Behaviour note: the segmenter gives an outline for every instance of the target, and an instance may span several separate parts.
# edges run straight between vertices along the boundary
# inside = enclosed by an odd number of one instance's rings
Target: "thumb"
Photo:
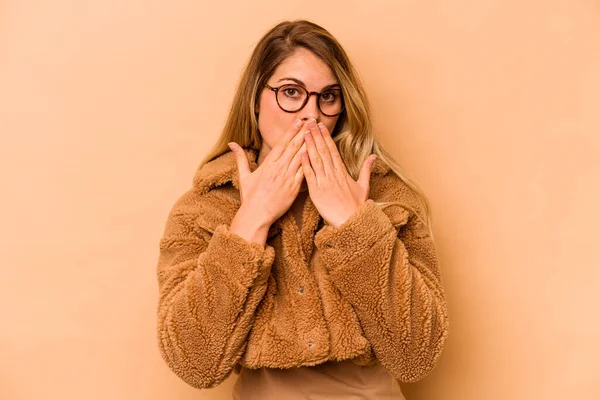
[[[235,142],[229,142],[228,145],[234,154],[238,172],[238,176],[241,182],[241,180],[251,173],[248,160],[246,155],[242,148]]]
[[[370,178],[371,173],[374,162],[377,156],[372,154],[363,162],[363,165],[359,173],[358,182],[361,187],[365,188],[369,188]]]

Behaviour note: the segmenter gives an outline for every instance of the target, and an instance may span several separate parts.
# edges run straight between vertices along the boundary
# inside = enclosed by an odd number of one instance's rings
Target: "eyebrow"
[[[291,77],[285,77],[280,79],[276,82],[279,82],[285,80],[289,80],[293,81],[306,88],[306,85],[301,80]],[[335,84],[331,84],[324,86],[321,90],[321,91],[334,87],[341,87],[339,83],[333,83]]]

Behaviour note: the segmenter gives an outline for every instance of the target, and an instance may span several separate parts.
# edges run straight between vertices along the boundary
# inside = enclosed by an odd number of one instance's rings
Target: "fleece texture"
[[[421,207],[411,189],[381,159],[376,159],[371,176],[369,199],[343,225],[336,227],[325,224],[309,196],[304,205],[302,231],[299,230],[291,210],[270,226],[266,246],[248,242],[228,229],[240,205],[239,185],[234,154],[229,151],[198,168],[191,188],[178,199],[169,213],[159,248],[157,272],[159,291],[157,327],[160,352],[171,370],[187,383],[196,388],[210,388],[218,385],[242,366],[248,368],[286,368],[317,365],[327,361],[351,359],[356,365],[371,365],[377,360],[397,379],[404,382],[414,382],[423,378],[433,369],[440,355],[449,332],[447,308],[435,247],[426,227],[412,211],[398,205],[381,208],[375,202],[399,201],[409,205],[422,216]],[[251,171],[256,169],[257,150],[245,148]]]

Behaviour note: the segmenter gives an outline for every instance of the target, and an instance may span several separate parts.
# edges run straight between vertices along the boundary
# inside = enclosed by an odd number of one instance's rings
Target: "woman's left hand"
[[[335,227],[340,226],[364,204],[368,198],[370,176],[376,155],[368,156],[360,171],[357,182],[350,176],[333,140],[324,124],[320,123],[316,125],[314,119],[309,125],[310,132],[306,134],[305,139],[307,150],[302,156],[303,171],[307,184],[311,200],[326,223]]]

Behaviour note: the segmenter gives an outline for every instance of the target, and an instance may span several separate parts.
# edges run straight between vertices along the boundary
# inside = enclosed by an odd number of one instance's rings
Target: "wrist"
[[[263,246],[265,245],[270,226],[271,225],[256,218],[256,213],[247,212],[247,211],[240,208],[232,220],[229,227],[230,232],[234,233],[251,243],[256,243]]]
[[[272,221],[269,221],[266,217],[264,219],[265,213],[257,211],[256,209],[242,205],[238,210],[233,220],[239,223],[257,230],[268,230],[272,224]]]

